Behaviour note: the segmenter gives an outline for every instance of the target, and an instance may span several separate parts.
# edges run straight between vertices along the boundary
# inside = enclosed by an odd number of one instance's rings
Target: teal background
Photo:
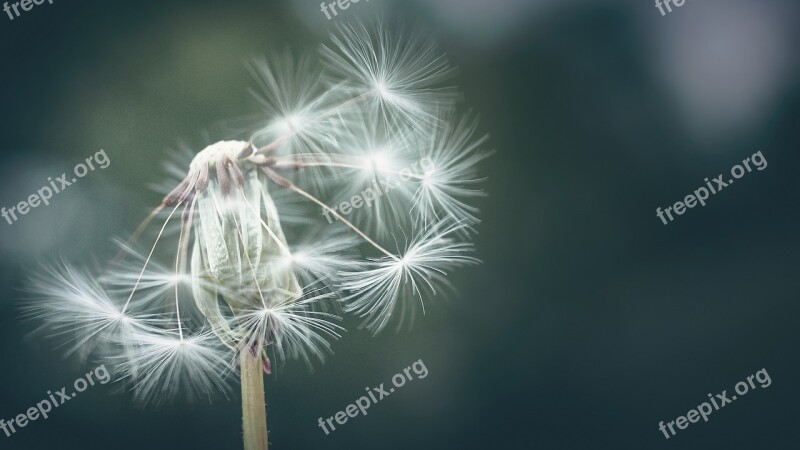
[[[354,330],[334,344],[335,355],[313,373],[289,363],[267,382],[270,440],[274,449],[342,448],[400,448],[619,449],[798,448],[798,291],[798,108],[797,7],[789,1],[692,0],[663,18],[649,1],[377,1],[355,4],[337,20],[327,22],[314,1],[192,1],[146,2],[54,0],[10,22],[0,15],[0,151],[0,203],[9,207],[102,147],[112,161],[108,169],[93,173],[10,227],[0,220],[0,418],[10,419],[96,366],[63,359],[53,342],[27,336],[35,325],[19,319],[26,278],[46,260],[103,261],[112,248],[111,237],[130,231],[160,197],[146,186],[163,180],[162,161],[183,142],[195,148],[237,134],[237,121],[258,111],[247,90],[254,85],[244,64],[248,59],[289,48],[312,51],[338,22],[379,13],[433,34],[460,70],[455,80],[497,152],[483,164],[487,192],[477,245],[484,264],[453,275],[459,294],[449,302],[433,302],[414,330],[378,336]],[[143,408],[110,385],[95,387],[8,439],[0,433],[0,449],[240,449],[240,406],[236,393],[212,401]],[[769,168],[749,175],[665,227],[655,216],[656,207],[666,207],[760,149]],[[423,359],[430,375],[410,383],[327,437],[317,426],[317,418],[332,415],[418,359]],[[657,423],[672,420],[764,367],[773,385],[753,392],[666,441]],[[717,27],[738,31],[724,40]]]

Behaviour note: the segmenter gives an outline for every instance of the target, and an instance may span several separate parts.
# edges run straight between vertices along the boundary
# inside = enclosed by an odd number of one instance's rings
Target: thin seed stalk
[[[243,416],[243,428],[244,450],[268,450],[266,410],[263,368],[263,362],[260,351],[256,351],[255,354],[245,350],[240,352],[241,385]]]

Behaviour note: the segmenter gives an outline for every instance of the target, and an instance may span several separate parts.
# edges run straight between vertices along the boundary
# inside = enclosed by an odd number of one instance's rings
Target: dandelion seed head
[[[193,159],[189,168],[189,172],[196,172],[200,170],[201,166],[214,166],[217,162],[234,161],[239,159],[243,150],[250,145],[248,142],[240,141],[220,141],[205,148],[198,153]]]
[[[229,388],[226,378],[231,371],[228,353],[213,334],[204,332],[189,336],[181,336],[175,331],[158,330],[136,333],[132,338],[134,351],[120,366],[123,380],[128,380],[137,399],[146,403],[159,403],[168,401],[181,393],[191,399],[200,398],[211,398],[216,391],[228,392]]]
[[[397,327],[403,326],[405,321],[413,321],[417,307],[423,307],[424,297],[433,297],[443,288],[450,287],[447,278],[448,271],[463,265],[478,263],[477,259],[471,256],[472,245],[459,239],[459,233],[466,225],[448,220],[421,231],[411,240],[401,258],[383,258],[371,260],[364,269],[343,274],[342,288],[351,294],[346,298],[347,305],[344,311],[357,313],[365,318],[361,325],[377,333],[383,330],[395,314],[401,317]]]
[[[376,149],[378,150],[371,151],[366,157],[365,167],[377,171],[382,171],[389,170],[391,167],[390,160],[385,149]]]
[[[243,338],[243,348],[261,348],[268,343],[278,359],[290,358],[303,360],[310,365],[313,360],[323,360],[326,353],[331,353],[329,338],[339,338],[343,328],[334,322],[340,319],[332,314],[314,310],[314,305],[332,294],[313,294],[305,298],[294,302],[286,302],[248,311],[241,315],[232,326],[238,329]]]
[[[381,23],[371,30],[362,24],[340,25],[329,46],[323,46],[322,54],[328,66],[336,73],[340,75],[357,91],[376,93],[371,107],[376,117],[382,117],[386,123],[396,126],[402,124],[409,125],[416,129],[426,123],[437,122],[436,112],[448,107],[454,98],[453,90],[436,85],[452,76],[452,71],[444,55],[438,52],[430,40],[419,36],[407,36],[403,45],[399,45],[386,26]]]
[[[301,114],[292,114],[276,122],[276,127],[279,133],[286,134],[294,134],[302,130],[304,126],[305,122]]]
[[[482,195],[476,166],[487,154],[482,148],[486,138],[475,138],[477,126],[471,116],[460,118],[455,111],[455,92],[444,84],[453,72],[446,59],[428,39],[415,35],[398,40],[382,23],[374,30],[359,24],[341,26],[321,52],[322,62],[285,53],[252,64],[257,83],[254,93],[262,111],[247,140],[223,140],[206,146],[181,165],[172,164],[168,170],[173,179],[160,205],[155,209],[122,247],[121,257],[97,276],[64,266],[34,281],[41,299],[28,307],[28,312],[69,345],[68,352],[112,354],[137,398],[146,402],[167,400],[178,394],[208,398],[217,390],[225,391],[232,361],[244,351],[272,360],[298,359],[311,364],[333,352],[330,342],[342,334],[337,306],[362,318],[362,326],[377,334],[394,321],[399,328],[411,323],[428,301],[450,287],[448,277],[455,268],[476,263],[469,240],[480,213],[472,201]]]
[[[378,81],[373,85],[378,95],[385,100],[390,101],[393,99],[393,95],[387,87],[383,81]]]

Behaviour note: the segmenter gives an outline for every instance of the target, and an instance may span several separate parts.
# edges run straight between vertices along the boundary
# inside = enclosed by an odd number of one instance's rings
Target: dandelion
[[[394,321],[400,327],[410,324],[428,300],[450,286],[447,276],[459,266],[476,263],[470,241],[479,215],[471,201],[481,194],[475,166],[489,154],[480,150],[486,140],[474,138],[475,120],[455,117],[453,90],[441,86],[452,71],[444,57],[424,38],[394,39],[381,24],[375,30],[360,25],[340,27],[331,44],[322,48],[322,63],[282,54],[274,62],[260,61],[251,66],[259,81],[257,98],[267,119],[257,125],[248,140],[223,140],[206,147],[180,169],[171,164],[170,173],[180,177],[165,193],[164,200],[122,246],[121,256],[98,277],[62,264],[34,281],[38,296],[26,311],[68,344],[67,351],[113,358],[123,379],[129,380],[136,397],[145,402],[165,401],[178,394],[210,398],[216,390],[228,391],[228,374],[238,372],[243,400],[244,448],[250,450],[268,448],[263,374],[272,372],[275,360],[299,359],[310,365],[332,352],[330,342],[342,333],[336,306],[363,319],[362,326],[377,334]],[[392,187],[362,208],[347,213],[337,205],[380,183]]]

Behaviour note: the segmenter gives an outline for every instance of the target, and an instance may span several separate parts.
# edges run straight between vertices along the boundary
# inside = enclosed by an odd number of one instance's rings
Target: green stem
[[[242,398],[244,450],[268,450],[266,410],[262,356],[260,351],[255,356],[245,349],[240,355],[241,385]]]

